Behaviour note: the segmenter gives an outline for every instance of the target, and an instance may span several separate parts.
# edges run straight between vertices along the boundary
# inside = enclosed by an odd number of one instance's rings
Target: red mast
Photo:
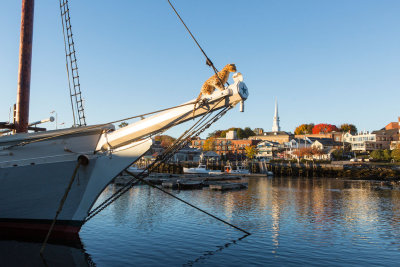
[[[19,59],[18,82],[18,87],[16,107],[16,112],[15,129],[17,133],[23,133],[28,131],[29,117],[29,102],[30,92],[31,70],[32,48],[33,31],[34,9],[34,0],[22,0],[22,10],[21,21],[20,42]]]

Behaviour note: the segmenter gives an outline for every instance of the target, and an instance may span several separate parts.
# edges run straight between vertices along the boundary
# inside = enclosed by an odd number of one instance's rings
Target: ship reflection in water
[[[80,235],[84,248],[68,247],[49,244],[45,252],[47,265],[84,266],[94,263],[98,266],[121,266],[144,265],[149,266],[204,265],[235,266],[258,265],[382,265],[389,266],[398,265],[400,245],[400,191],[378,182],[330,179],[260,178],[251,178],[247,181],[250,187],[246,190],[231,191],[223,193],[206,190],[182,191],[173,191],[178,196],[253,234],[246,237],[240,232],[211,218],[160,192],[147,186],[136,186],[120,199],[90,221],[82,229]],[[22,243],[15,241],[1,241],[0,251],[3,263],[11,259],[14,266],[39,266],[42,261],[38,253],[41,244]],[[113,193],[118,187],[111,185],[101,194],[100,201]],[[30,264],[23,264],[25,259]]]
[[[42,245],[41,243],[8,240],[0,240],[0,266],[16,266],[20,267],[41,266],[95,266],[88,254],[86,254],[81,244],[74,244],[76,246],[55,244],[47,244],[43,256],[39,252]]]

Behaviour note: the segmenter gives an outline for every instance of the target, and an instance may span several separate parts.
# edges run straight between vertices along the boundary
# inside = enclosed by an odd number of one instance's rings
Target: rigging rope
[[[63,207],[66,199],[69,193],[71,188],[74,181],[79,168],[82,163],[83,162],[79,159],[77,164],[73,172],[73,174],[67,187],[63,196],[61,200],[55,216],[51,224],[47,234],[40,250],[40,254],[43,254],[43,252],[50,236],[50,235],[52,232],[58,217],[58,216],[62,210]]]
[[[225,114],[225,113],[234,106],[229,106],[224,108],[210,119],[208,121],[204,121],[212,114],[212,112],[218,105],[222,100],[222,99],[212,107],[203,117],[187,130],[177,139],[174,142],[170,147],[165,150],[162,154],[157,157],[155,161],[148,166],[138,175],[144,177],[149,175],[151,171],[157,168],[161,164],[169,159],[178,151],[182,148],[189,142],[191,137],[198,136],[203,132],[212,124]],[[135,179],[136,178],[132,178],[126,185],[118,190],[108,198],[101,203],[95,208],[89,212],[88,216],[85,220],[85,223],[92,218],[116,200],[120,197],[136,184]],[[203,125],[199,125],[201,121]]]
[[[217,77],[222,85],[223,85],[222,81],[219,76],[218,74],[218,70],[214,65],[200,45],[187,26],[177,11],[170,1],[171,0],[167,0],[169,4],[173,10],[184,26],[190,35],[201,51],[205,57],[206,59],[206,64],[211,67],[212,67]],[[228,81],[227,84],[229,85]]]
[[[167,111],[173,109],[190,105],[196,104],[196,101],[191,101],[191,102],[184,104],[172,107],[159,110],[134,116],[129,117],[122,119],[117,120],[101,124],[99,124],[82,128],[77,128],[73,131],[65,132],[47,137],[37,139],[30,141],[24,141],[1,149],[8,149],[19,146],[23,146],[29,144],[43,141],[70,134],[72,133],[76,133],[96,128],[120,122],[137,118],[141,118],[145,116],[152,115],[160,112]]]

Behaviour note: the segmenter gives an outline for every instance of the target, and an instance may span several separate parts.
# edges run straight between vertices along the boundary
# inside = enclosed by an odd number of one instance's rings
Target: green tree
[[[126,122],[122,122],[117,126],[120,128],[122,128],[128,125],[128,123]]]
[[[240,139],[246,138],[246,136],[244,130],[240,128],[236,128],[237,138]]]
[[[207,138],[213,137],[217,138],[221,137],[222,130],[215,130],[214,132],[210,133],[209,133]]]
[[[353,134],[357,133],[357,129],[355,125],[346,123],[345,123],[340,126],[340,131],[343,132],[351,132],[349,133]]]
[[[335,160],[342,160],[343,158],[343,149],[334,149],[336,150],[332,151],[332,154]]]
[[[245,126],[244,131],[246,138],[251,137],[249,136],[254,136],[256,135],[253,130],[252,131],[250,127],[246,127]]]
[[[245,149],[247,158],[252,159],[254,158],[257,153],[257,150],[255,146],[254,145],[252,146],[246,146]]]
[[[370,153],[370,157],[371,157],[375,160],[381,161],[379,160],[384,160],[384,154],[382,150],[375,150]]]
[[[383,159],[386,161],[390,161],[392,159],[391,152],[389,149],[385,149],[383,152]]]
[[[400,147],[395,148],[393,151],[392,149],[391,156],[395,161],[400,161]]]

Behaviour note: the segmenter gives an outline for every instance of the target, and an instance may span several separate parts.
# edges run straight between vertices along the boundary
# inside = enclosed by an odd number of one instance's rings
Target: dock
[[[187,175],[155,174],[145,178],[145,180],[155,185],[161,185],[161,187],[170,189],[175,190],[196,190],[207,189],[220,191],[244,189],[247,188],[247,184],[243,183],[236,182],[245,177],[245,175],[206,175],[208,176],[200,175]],[[120,175],[114,179],[114,184],[118,186],[125,186],[131,181],[133,177],[129,175]],[[140,181],[138,184],[142,184]]]
[[[219,183],[217,184],[210,184],[209,187],[210,190],[221,191],[233,190],[237,190],[244,189],[248,187],[248,184],[246,183]]]

